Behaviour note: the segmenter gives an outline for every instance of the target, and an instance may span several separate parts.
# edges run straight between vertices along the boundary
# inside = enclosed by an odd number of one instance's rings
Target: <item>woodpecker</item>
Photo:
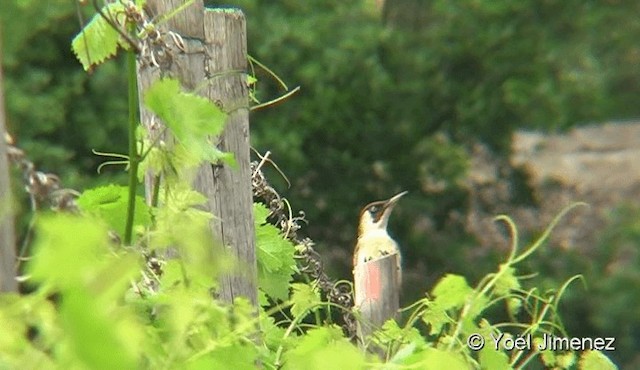
[[[388,221],[394,207],[400,198],[409,193],[405,191],[394,196],[387,200],[373,202],[367,205],[361,210],[360,215],[358,231],[358,238],[355,249],[353,259],[353,267],[357,265],[382,256],[394,253],[398,253],[398,285],[400,285],[401,277],[401,255],[397,242],[390,237],[387,231]]]

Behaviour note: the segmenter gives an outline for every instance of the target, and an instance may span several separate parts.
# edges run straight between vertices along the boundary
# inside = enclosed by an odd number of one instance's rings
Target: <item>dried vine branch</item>
[[[301,228],[301,223],[306,222],[304,212],[300,211],[298,216],[293,217],[289,212],[288,202],[270,185],[261,169],[262,165],[266,162],[269,153],[267,153],[260,162],[256,161],[251,162],[252,178],[252,186],[254,199],[260,199],[265,203],[271,212],[271,216],[286,238],[298,246],[298,252],[297,259],[300,272],[309,276],[316,282],[329,301],[343,308],[343,329],[348,336],[354,337],[356,333],[356,321],[351,311],[353,304],[352,286],[346,282],[337,282],[333,280],[325,273],[323,264],[319,253],[313,248],[314,242],[308,237],[299,237],[298,232]]]
[[[24,151],[16,146],[14,140],[6,131],[3,136],[7,146],[7,154],[10,163],[16,167],[21,171],[25,190],[28,194],[30,199],[30,204],[33,216],[17,257],[15,268],[16,272],[19,270],[20,264],[25,258],[25,254],[32,237],[36,212],[40,209],[48,207],[55,211],[78,213],[78,208],[76,202],[79,193],[72,189],[62,187],[60,179],[56,174],[50,173],[46,173],[37,170],[33,162],[29,159]]]

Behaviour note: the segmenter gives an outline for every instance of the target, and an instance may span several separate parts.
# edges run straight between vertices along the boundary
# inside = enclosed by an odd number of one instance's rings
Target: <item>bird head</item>
[[[360,213],[360,219],[358,233],[359,236],[371,231],[378,230],[386,230],[390,216],[394,207],[400,198],[408,193],[407,191],[403,191],[387,200],[371,202],[363,208]]]

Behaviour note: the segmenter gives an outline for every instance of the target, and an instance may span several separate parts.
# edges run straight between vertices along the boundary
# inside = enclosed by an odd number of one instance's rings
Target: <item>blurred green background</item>
[[[640,21],[639,1],[468,0],[460,1],[433,0],[274,1],[240,0],[228,2],[204,1],[208,5],[241,7],[247,15],[249,53],[281,76],[291,86],[301,86],[301,91],[284,103],[252,113],[252,144],[260,153],[268,150],[293,184],[289,189],[276,172],[268,172],[273,185],[291,201],[294,211],[303,210],[309,223],[306,232],[316,242],[333,278],[348,278],[359,210],[365,204],[407,189],[410,193],[396,209],[389,226],[402,247],[407,279],[403,300],[409,303],[425,292],[446,272],[463,274],[473,281],[491,271],[504,256],[504,245],[487,246],[463,227],[473,195],[467,176],[478,144],[489,150],[509,191],[506,202],[534,207],[540,201],[526,184],[527,174],[508,166],[513,131],[526,128],[555,133],[579,125],[640,118]],[[90,151],[126,152],[126,84],[122,60],[112,60],[89,75],[84,72],[70,50],[70,41],[80,28],[78,8],[86,21],[92,12],[91,5],[77,7],[73,0],[8,0],[1,5],[3,59],[9,130],[40,169],[59,174],[66,186],[80,189],[124,178],[122,168],[110,168],[98,177],[95,170],[102,160]],[[640,367],[640,256],[640,209],[632,204],[622,208],[611,207],[609,225],[588,249],[598,253],[582,253],[579,246],[568,252],[541,253],[527,267],[552,288],[575,274],[584,273],[588,288],[573,286],[561,310],[571,335],[618,337],[616,353],[608,353],[623,369]],[[283,93],[266,73],[258,71],[258,98],[265,102]],[[616,269],[609,265],[624,249],[628,263]]]

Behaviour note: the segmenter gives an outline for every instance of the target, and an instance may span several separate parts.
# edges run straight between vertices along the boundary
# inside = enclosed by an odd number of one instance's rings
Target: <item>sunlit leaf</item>
[[[446,310],[453,308],[461,307],[466,301],[469,295],[473,290],[468,284],[463,276],[448,274],[439,281],[434,288],[432,293],[435,298],[435,302],[441,309]]]
[[[618,368],[609,358],[599,351],[585,351],[580,358],[579,365],[580,370],[617,370]]]
[[[453,323],[453,320],[447,315],[445,310],[438,304],[432,301],[427,307],[423,313],[421,317],[424,323],[429,326],[429,335],[435,335],[440,333],[444,325],[447,324]]]
[[[258,268],[258,286],[269,296],[274,299],[287,300],[289,293],[289,284],[296,269],[295,258],[294,260],[295,249],[294,245],[289,241],[284,239],[279,229],[270,224],[266,223],[266,218],[269,213],[268,209],[262,204],[254,203],[254,210],[256,229],[257,258]]]
[[[294,283],[290,285],[292,289],[291,299],[292,304],[291,311],[292,315],[297,318],[306,314],[310,311],[312,312],[318,309],[318,304],[321,303],[320,295],[317,289],[309,284]]]
[[[515,275],[515,268],[507,265],[501,265],[499,273],[501,274],[499,279],[496,282],[494,290],[494,293],[499,296],[508,295],[511,291],[516,290],[521,288],[520,283],[518,279]]]
[[[100,64],[117,53],[118,46],[120,43],[120,35],[101,15],[96,13],[88,24],[74,38],[72,42],[72,50],[82,65],[85,70],[89,70],[92,66]],[[109,13],[114,14],[123,12],[122,5],[117,3],[112,3],[102,8],[105,14]]]
[[[509,358],[506,353],[495,349],[495,345],[487,344],[479,351],[479,358],[480,364],[482,369],[491,370],[508,370],[512,368],[509,362]]]
[[[336,326],[322,327],[309,330],[297,346],[286,353],[283,369],[306,369],[310,370],[343,369],[350,369],[356,370],[365,368],[365,359],[361,351],[359,350],[344,337],[340,328]]]
[[[41,282],[48,281],[61,288],[77,286],[90,277],[94,277],[98,272],[95,267],[100,265],[101,261],[109,252],[107,229],[94,219],[78,216],[60,214],[42,217],[36,225],[37,235],[35,242],[33,259],[28,263],[28,269],[35,280]]]
[[[128,331],[119,330],[119,327],[127,329],[127,326],[114,325],[114,321],[105,306],[100,304],[88,293],[80,289],[69,291],[64,297],[61,307],[61,317],[68,339],[77,358],[89,368],[94,369],[127,369],[136,368],[138,355],[135,351],[136,347],[129,341],[136,340],[136,336],[130,338],[129,334],[134,334],[135,330],[130,323]],[[123,318],[121,315],[116,321],[123,322]]]
[[[128,188],[123,186],[111,185],[85,190],[78,199],[78,205],[83,211],[97,216],[106,222],[108,226],[120,236],[124,236],[126,223],[128,204]],[[135,202],[134,225],[140,225],[146,227],[150,224],[151,220],[149,208],[142,197],[136,195]]]
[[[188,165],[195,165],[189,162],[209,161],[213,162],[230,159],[230,154],[221,152],[217,147],[213,138],[221,133],[225,124],[226,114],[220,108],[204,97],[182,91],[179,81],[167,78],[156,82],[146,91],[144,98],[145,105],[160,118],[172,132],[187,157],[194,157],[184,162]]]

